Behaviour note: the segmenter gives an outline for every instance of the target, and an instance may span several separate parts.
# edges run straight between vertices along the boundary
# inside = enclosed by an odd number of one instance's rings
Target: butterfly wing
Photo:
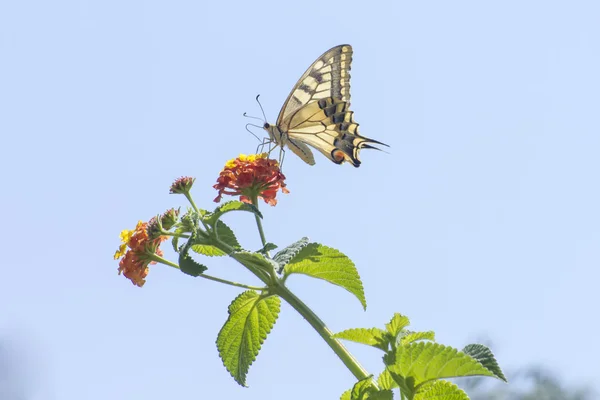
[[[359,153],[360,149],[365,148],[378,149],[371,144],[387,145],[378,141],[359,135],[359,125],[353,120],[353,112],[348,109],[348,103],[334,98],[330,97],[308,104],[293,114],[287,123],[287,130],[288,142],[295,143],[304,143],[316,149],[336,164],[340,164],[346,161],[356,167],[360,166]]]
[[[307,70],[298,81],[290,93],[281,110],[277,120],[278,127],[296,111],[306,105],[313,101],[329,97],[333,97],[348,102],[350,101],[350,72],[352,57],[352,47],[349,45],[339,45],[327,51],[316,60]]]

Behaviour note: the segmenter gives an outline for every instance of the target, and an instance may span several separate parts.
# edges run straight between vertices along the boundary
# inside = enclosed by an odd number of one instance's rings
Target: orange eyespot
[[[339,150],[334,150],[332,153],[332,157],[333,157],[336,163],[340,163],[344,161],[345,157],[345,153],[343,151]]]

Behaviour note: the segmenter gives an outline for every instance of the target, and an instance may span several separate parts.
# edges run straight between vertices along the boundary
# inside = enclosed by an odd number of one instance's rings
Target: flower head
[[[148,265],[157,263],[151,258],[156,255],[162,256],[162,252],[159,248],[161,242],[168,238],[165,236],[161,236],[155,239],[151,239],[148,234],[148,223],[139,221],[135,229],[122,231],[120,236],[122,243],[114,256],[115,260],[121,258],[118,270],[120,275],[122,273],[125,277],[131,280],[134,285],[141,287],[145,284],[145,278],[148,274],[149,270]]]
[[[240,195],[240,200],[247,203],[251,203],[253,198],[258,197],[262,198],[268,204],[273,206],[277,204],[276,195],[279,188],[284,193],[289,193],[284,182],[285,176],[281,173],[277,161],[268,158],[266,153],[249,155],[241,154],[238,158],[230,160],[226,163],[217,180],[217,184],[213,186],[219,193],[214,201],[219,202],[224,194],[235,196]]]
[[[195,178],[189,177],[180,177],[171,185],[170,189],[170,193],[173,194],[183,194],[188,193],[191,189],[195,180]]]

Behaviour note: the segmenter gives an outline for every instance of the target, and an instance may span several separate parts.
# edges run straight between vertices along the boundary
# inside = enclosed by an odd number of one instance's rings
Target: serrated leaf
[[[172,241],[171,239],[172,246],[175,252],[179,252],[178,244],[179,238],[179,236],[173,236]]]
[[[261,278],[265,282],[271,279],[271,275],[270,271],[278,268],[278,264],[272,260],[266,258],[262,254],[239,251],[230,254],[231,257],[235,259]]]
[[[198,263],[189,256],[186,251],[186,253],[181,253],[179,259],[179,264],[180,270],[184,273],[195,277],[200,275],[209,268],[203,265]]]
[[[189,251],[191,244],[195,239],[195,234],[192,234],[189,240],[182,247],[179,253],[179,257],[178,261],[179,263],[179,267],[182,272],[192,276],[197,276],[201,274],[208,269],[208,268],[194,261],[189,255]]]
[[[290,260],[294,258],[298,253],[301,249],[308,245],[309,241],[310,240],[306,237],[301,238],[301,239],[278,252],[272,259],[278,262],[282,267],[290,262]],[[279,273],[282,271],[278,271]]]
[[[508,382],[490,349],[488,347],[481,344],[471,344],[464,347],[462,352],[472,357],[479,362],[487,369],[497,377],[505,382]]]
[[[436,343],[428,342],[419,342],[403,346],[399,346],[396,350],[396,359],[394,365],[388,367],[393,376],[394,373],[406,378],[413,377],[415,381],[415,387],[417,387],[425,382],[437,379],[470,376],[494,376],[494,374],[484,367],[481,363],[470,356],[461,352],[454,348]]]
[[[263,217],[259,210],[254,205],[236,200],[232,200],[222,204],[219,206],[211,213],[204,220],[213,227],[215,224],[225,213],[233,211],[243,211],[250,212],[258,216],[262,219]]]
[[[372,374],[368,377],[358,381],[353,387],[351,393],[350,400],[363,400],[367,397],[364,396],[370,391],[373,391],[374,389],[372,385]]]
[[[224,365],[236,382],[242,386],[246,386],[246,377],[250,366],[255,360],[264,341],[276,322],[280,309],[280,300],[278,296],[263,297],[253,291],[246,291],[239,295],[229,306],[229,317],[220,331],[217,340],[217,348]]]
[[[385,351],[389,348],[389,335],[387,332],[377,328],[353,328],[334,334],[333,337],[339,339],[347,340],[371,346],[378,348]]]
[[[211,257],[228,255],[225,251],[216,246],[219,244],[211,237],[207,236],[201,237],[202,236],[197,236],[191,248],[194,252]],[[241,247],[234,233],[226,224],[221,221],[217,221],[216,226],[216,231],[219,240],[238,251]]]
[[[395,382],[390,373],[386,368],[379,376],[377,380],[377,383],[380,388],[384,389],[388,389],[390,390],[395,388],[399,385]]]
[[[441,380],[443,381],[435,381],[425,385],[418,390],[414,396],[414,400],[469,400],[468,395],[456,385],[451,382]]]
[[[410,325],[410,322],[409,318],[398,313],[395,313],[389,323],[385,324],[386,328],[389,333],[395,337],[406,327]]]
[[[417,341],[424,340],[435,341],[435,333],[432,331],[420,332],[404,331],[400,336],[400,345],[406,345]]]
[[[295,273],[304,274],[315,278],[322,279],[333,284],[340,286],[356,296],[366,310],[366,301],[363,286],[358,273],[354,264],[347,256],[335,249],[315,243],[311,243],[301,249],[293,259],[284,268],[284,273],[287,275]]]

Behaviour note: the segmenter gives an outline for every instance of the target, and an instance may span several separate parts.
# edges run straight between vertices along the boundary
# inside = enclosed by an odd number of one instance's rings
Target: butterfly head
[[[277,126],[276,125],[272,125],[267,122],[266,121],[263,125],[263,129],[268,132],[269,136],[270,139],[278,144],[282,143],[281,142],[281,132]]]

